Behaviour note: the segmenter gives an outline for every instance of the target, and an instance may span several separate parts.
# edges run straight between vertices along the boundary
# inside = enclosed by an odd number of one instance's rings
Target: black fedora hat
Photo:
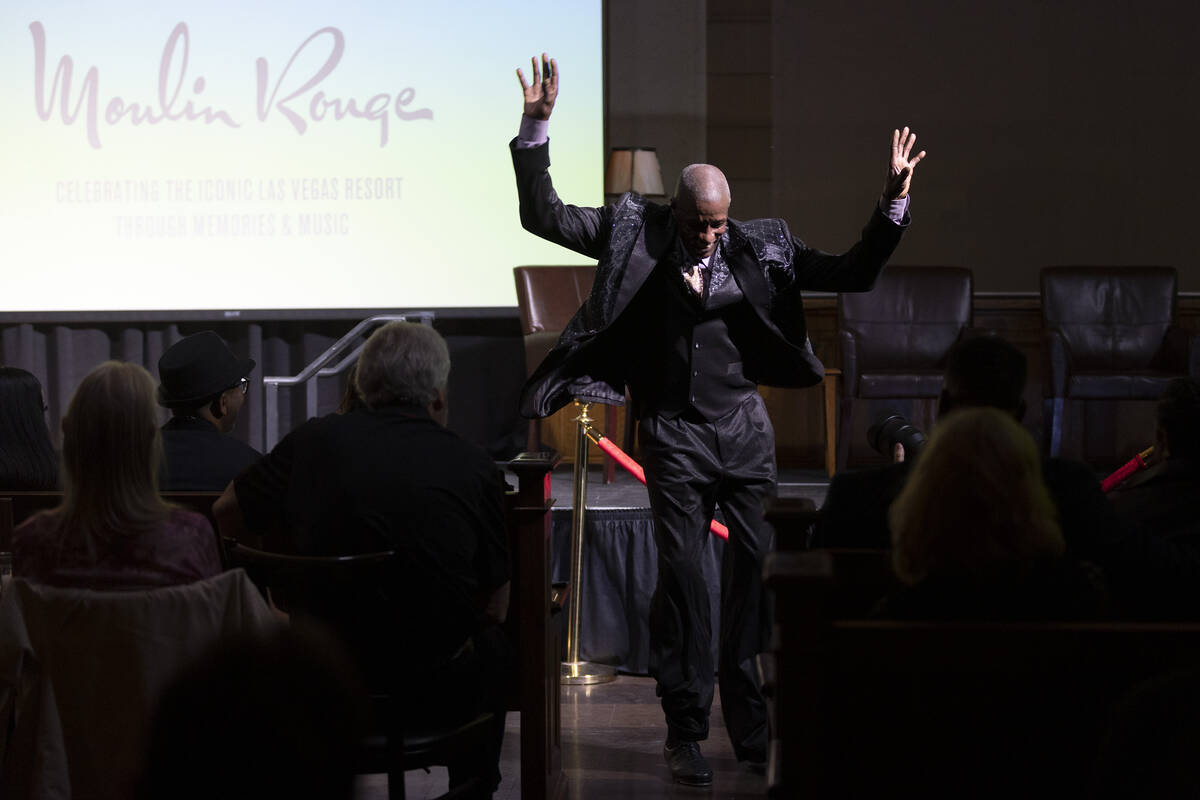
[[[158,402],[163,406],[174,407],[198,404],[234,386],[252,370],[256,363],[253,359],[239,359],[214,331],[204,331],[183,338],[166,350],[158,362],[159,377]]]

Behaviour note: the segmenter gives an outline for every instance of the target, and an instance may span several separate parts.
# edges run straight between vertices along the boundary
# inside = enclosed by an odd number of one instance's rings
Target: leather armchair
[[[593,282],[595,266],[523,266],[514,268],[514,272],[525,351],[526,375],[530,376],[555,345],[562,331],[585,300]],[[531,452],[540,450],[541,419],[530,420],[527,448]],[[616,419],[616,412],[614,406],[605,406],[605,434],[612,437]],[[632,418],[627,413],[623,446],[627,452],[631,452],[634,428]],[[611,484],[615,471],[615,463],[605,455],[605,481]]]
[[[1040,279],[1045,351],[1044,394],[1044,430],[1050,456],[1058,456],[1061,446],[1065,400],[1157,400],[1171,378],[1185,376],[1200,377],[1200,335],[1175,325],[1179,273],[1171,267],[1094,267],[1068,266],[1043,268]]]
[[[947,353],[972,323],[973,272],[967,267],[887,267],[870,292],[838,294],[838,316],[842,363],[842,388],[837,448],[837,469],[844,468],[848,459],[853,405],[856,399],[936,398],[940,395]]]

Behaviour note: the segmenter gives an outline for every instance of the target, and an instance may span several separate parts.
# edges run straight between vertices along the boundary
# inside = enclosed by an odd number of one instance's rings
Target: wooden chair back
[[[312,596],[306,597],[305,592],[317,591],[322,595],[351,588],[362,582],[382,577],[396,555],[395,550],[343,556],[305,556],[272,552],[256,549],[235,541],[227,540],[226,547],[231,567],[244,569],[265,597],[269,593],[275,606],[285,612],[304,612],[306,599],[311,606]]]
[[[293,619],[315,620],[335,633],[342,641],[373,690],[388,686],[401,669],[403,648],[415,640],[405,635],[404,624],[407,619],[426,617],[414,608],[411,617],[396,602],[399,591],[409,587],[400,574],[404,569],[403,560],[393,551],[341,556],[305,556],[265,551],[230,541],[226,547],[231,568],[243,568],[266,599]]]
[[[966,796],[1082,796],[1087,790],[1095,756],[1113,703],[1139,682],[1170,670],[1200,666],[1200,625],[1089,623],[906,622],[838,618],[829,614],[829,596],[838,580],[837,553],[772,553],[766,566],[767,582],[776,596],[775,691],[776,727],[772,744],[769,797]]]

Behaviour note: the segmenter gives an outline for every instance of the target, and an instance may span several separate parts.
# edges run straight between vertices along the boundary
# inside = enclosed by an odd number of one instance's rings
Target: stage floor
[[[613,683],[584,686],[562,686],[561,729],[563,768],[568,780],[565,800],[657,800],[661,798],[720,798],[724,800],[748,800],[765,796],[766,779],[737,764],[724,723],[719,693],[714,696],[709,737],[702,749],[714,772],[712,789],[694,789],[673,784],[661,752],[666,728],[652,678],[623,675]],[[517,800],[521,797],[520,768],[520,713],[508,712],[500,766],[502,780],[493,800]],[[405,796],[411,800],[427,800],[442,795],[448,788],[448,776],[444,767],[433,767],[431,772],[415,770],[405,773]],[[368,775],[357,778],[356,800],[383,800],[387,797],[386,775]]]

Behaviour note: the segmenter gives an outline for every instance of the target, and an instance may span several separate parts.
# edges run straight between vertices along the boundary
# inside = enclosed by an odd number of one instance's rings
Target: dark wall
[[[449,427],[466,438],[484,447],[497,459],[510,459],[526,447],[527,422],[517,412],[520,389],[525,379],[524,346],[518,319],[514,316],[510,318],[493,318],[446,320],[435,325],[446,337],[451,355],[452,366],[448,390],[450,414]]]
[[[773,214],[788,219],[796,233],[815,246],[837,251],[852,243],[880,189],[893,127],[910,124],[930,154],[919,170],[913,196],[914,225],[894,260],[898,263],[959,264],[973,267],[980,291],[1037,291],[1037,269],[1047,264],[1167,264],[1181,269],[1181,289],[1200,292],[1200,271],[1192,241],[1194,196],[1200,184],[1200,162],[1193,154],[1200,113],[1194,89],[1200,82],[1200,59],[1194,55],[1200,4],[1183,0],[918,0],[897,5],[864,0],[714,0],[693,4],[672,0],[608,0],[608,116],[611,144],[631,129],[645,132],[644,145],[665,147],[664,178],[671,186],[682,163],[703,155],[734,174],[734,216]],[[616,36],[616,20],[652,23],[653,36]],[[680,99],[696,97],[697,61],[703,51],[706,108]]]
[[[644,146],[657,148],[667,192],[672,192],[680,170],[688,164],[706,160],[706,61],[707,43],[705,4],[694,0],[608,0],[605,9],[606,43],[605,85],[607,146]],[[557,55],[565,70],[570,62],[570,53]]]
[[[778,214],[799,221],[818,242],[834,248],[852,240],[879,185],[891,129],[910,123],[931,155],[920,167],[913,200],[914,226],[896,259],[903,262],[964,264],[974,268],[979,291],[1037,290],[1037,268],[1047,264],[1167,264],[1180,268],[1182,289],[1200,290],[1191,229],[1200,164],[1192,155],[1200,108],[1193,100],[1200,70],[1195,48],[1200,5],[1183,1],[1081,0],[921,0],[901,5],[847,0],[835,3],[774,3],[776,88],[792,101],[776,105],[776,194]]]

